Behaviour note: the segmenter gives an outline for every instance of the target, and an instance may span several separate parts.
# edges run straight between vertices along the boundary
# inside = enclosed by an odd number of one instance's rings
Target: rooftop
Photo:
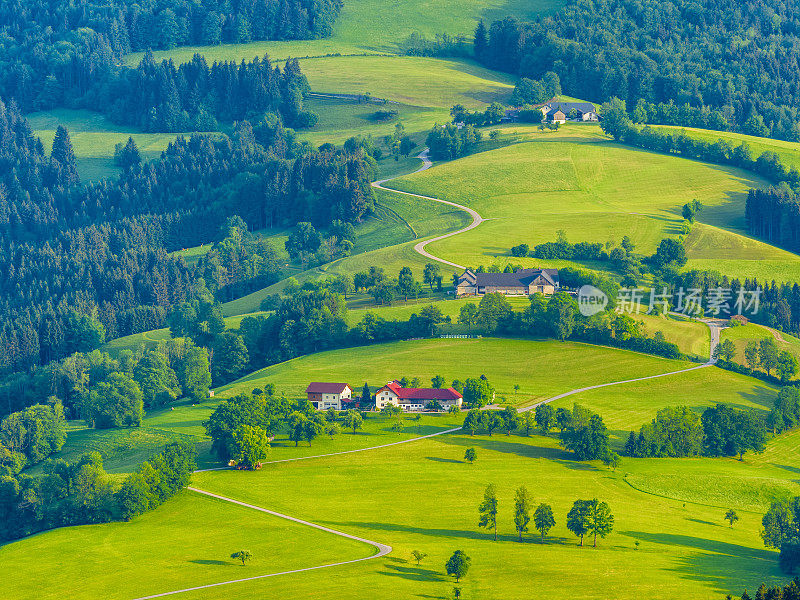
[[[312,382],[308,386],[306,392],[309,393],[334,394],[339,394],[343,392],[348,385],[344,383],[313,382]]]

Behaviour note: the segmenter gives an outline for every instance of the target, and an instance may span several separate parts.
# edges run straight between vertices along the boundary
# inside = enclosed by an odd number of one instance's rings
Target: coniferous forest
[[[0,372],[4,375],[99,346],[104,340],[163,326],[170,307],[189,298],[196,274],[181,258],[167,254],[172,251],[214,240],[229,215],[239,215],[250,229],[310,222],[325,228],[335,220],[354,224],[372,210],[371,169],[361,153],[351,154],[341,150],[309,151],[306,146],[297,145],[278,120],[253,127],[246,121],[238,123],[232,137],[195,135],[188,139],[180,137],[155,162],[130,164],[118,179],[80,185],[68,132],[59,128],[49,157],[14,103],[0,106],[0,354]],[[256,277],[261,284],[279,275],[274,265],[256,273],[240,268],[219,281],[220,288]]]

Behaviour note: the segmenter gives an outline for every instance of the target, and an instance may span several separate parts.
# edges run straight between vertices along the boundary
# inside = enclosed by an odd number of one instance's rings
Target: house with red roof
[[[316,410],[325,410],[332,408],[339,410],[344,410],[346,404],[352,404],[352,390],[347,383],[311,382],[306,389],[308,400]]]
[[[375,395],[377,409],[381,410],[388,404],[393,404],[408,412],[423,411],[431,402],[436,402],[445,410],[454,405],[460,408],[463,402],[463,395],[452,387],[443,389],[431,388],[403,388],[398,381],[394,380],[388,383],[377,391]]]

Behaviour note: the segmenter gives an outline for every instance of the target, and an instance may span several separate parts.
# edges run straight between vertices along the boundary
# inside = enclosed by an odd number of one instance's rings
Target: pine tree
[[[56,161],[60,168],[60,179],[63,184],[68,186],[78,183],[79,179],[76,166],[76,159],[68,131],[64,126],[59,125],[56,131],[51,152],[51,160]]]
[[[475,56],[479,61],[485,60],[485,54],[488,47],[488,39],[486,27],[482,19],[475,30],[473,47]]]

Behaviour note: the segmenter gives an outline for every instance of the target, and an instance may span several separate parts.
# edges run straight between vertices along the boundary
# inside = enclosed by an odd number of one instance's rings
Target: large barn
[[[477,273],[468,269],[459,277],[456,291],[458,296],[479,296],[489,293],[499,293],[510,296],[528,296],[538,293],[545,295],[552,295],[560,288],[558,269],[522,269],[509,273]]]

